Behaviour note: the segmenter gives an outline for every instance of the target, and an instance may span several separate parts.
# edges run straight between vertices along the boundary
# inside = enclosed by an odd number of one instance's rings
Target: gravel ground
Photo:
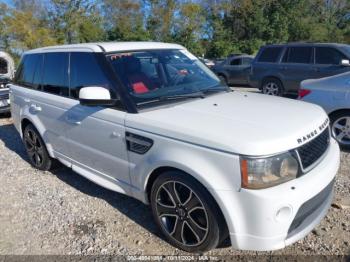
[[[0,165],[1,169],[0,182],[0,255],[59,255],[75,254],[142,255],[174,255],[185,254],[166,243],[160,235],[153,222],[149,208],[138,201],[102,188],[85,179],[67,168],[62,167],[52,172],[43,172],[33,169],[28,162],[22,143],[10,119],[6,118],[0,118]],[[207,253],[206,255],[255,255],[265,254],[270,255],[279,254],[326,254],[350,255],[350,154],[342,151],[341,160],[341,167],[337,176],[334,203],[327,216],[317,228],[305,238],[297,243],[282,250],[271,252],[245,252],[237,251],[229,247],[221,247]]]

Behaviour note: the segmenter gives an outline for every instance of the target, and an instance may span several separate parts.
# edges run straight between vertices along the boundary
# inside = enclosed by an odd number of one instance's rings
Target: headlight
[[[296,178],[298,174],[299,170],[299,165],[297,160],[291,153],[287,152],[279,155],[263,158],[251,158],[241,157],[241,164],[242,186],[244,188],[255,189],[259,189],[271,187],[285,182]]]

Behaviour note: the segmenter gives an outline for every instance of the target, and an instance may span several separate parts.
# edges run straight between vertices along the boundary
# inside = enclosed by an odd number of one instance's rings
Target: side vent
[[[132,152],[139,154],[145,154],[151,148],[153,144],[153,140],[150,139],[145,137],[127,132],[126,131],[126,135],[127,149]]]

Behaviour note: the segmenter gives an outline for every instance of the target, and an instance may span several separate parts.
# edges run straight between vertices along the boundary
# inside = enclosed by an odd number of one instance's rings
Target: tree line
[[[16,57],[26,50],[49,45],[104,41],[154,41],[175,42],[185,46],[196,55],[212,58],[224,57],[232,53],[255,53],[262,44],[302,41],[333,42],[350,43],[350,0],[193,0],[42,0],[13,0],[11,4],[0,3],[0,48],[11,53]]]

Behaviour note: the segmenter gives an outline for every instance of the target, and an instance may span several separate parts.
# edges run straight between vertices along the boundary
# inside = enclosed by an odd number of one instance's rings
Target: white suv
[[[302,102],[256,94],[233,92],[221,84],[218,78],[194,56],[180,45],[148,42],[129,43],[106,43],[73,45],[42,48],[27,52],[23,56],[14,82],[11,86],[11,110],[16,127],[23,139],[31,164],[38,169],[48,170],[56,159],[88,179],[108,189],[131,196],[151,206],[155,221],[169,242],[178,248],[191,252],[205,251],[217,247],[229,234],[233,248],[249,250],[272,250],[282,248],[304,237],[322,220],[331,204],[334,178],[339,167],[339,146],[330,136],[328,117],[320,107]]]

